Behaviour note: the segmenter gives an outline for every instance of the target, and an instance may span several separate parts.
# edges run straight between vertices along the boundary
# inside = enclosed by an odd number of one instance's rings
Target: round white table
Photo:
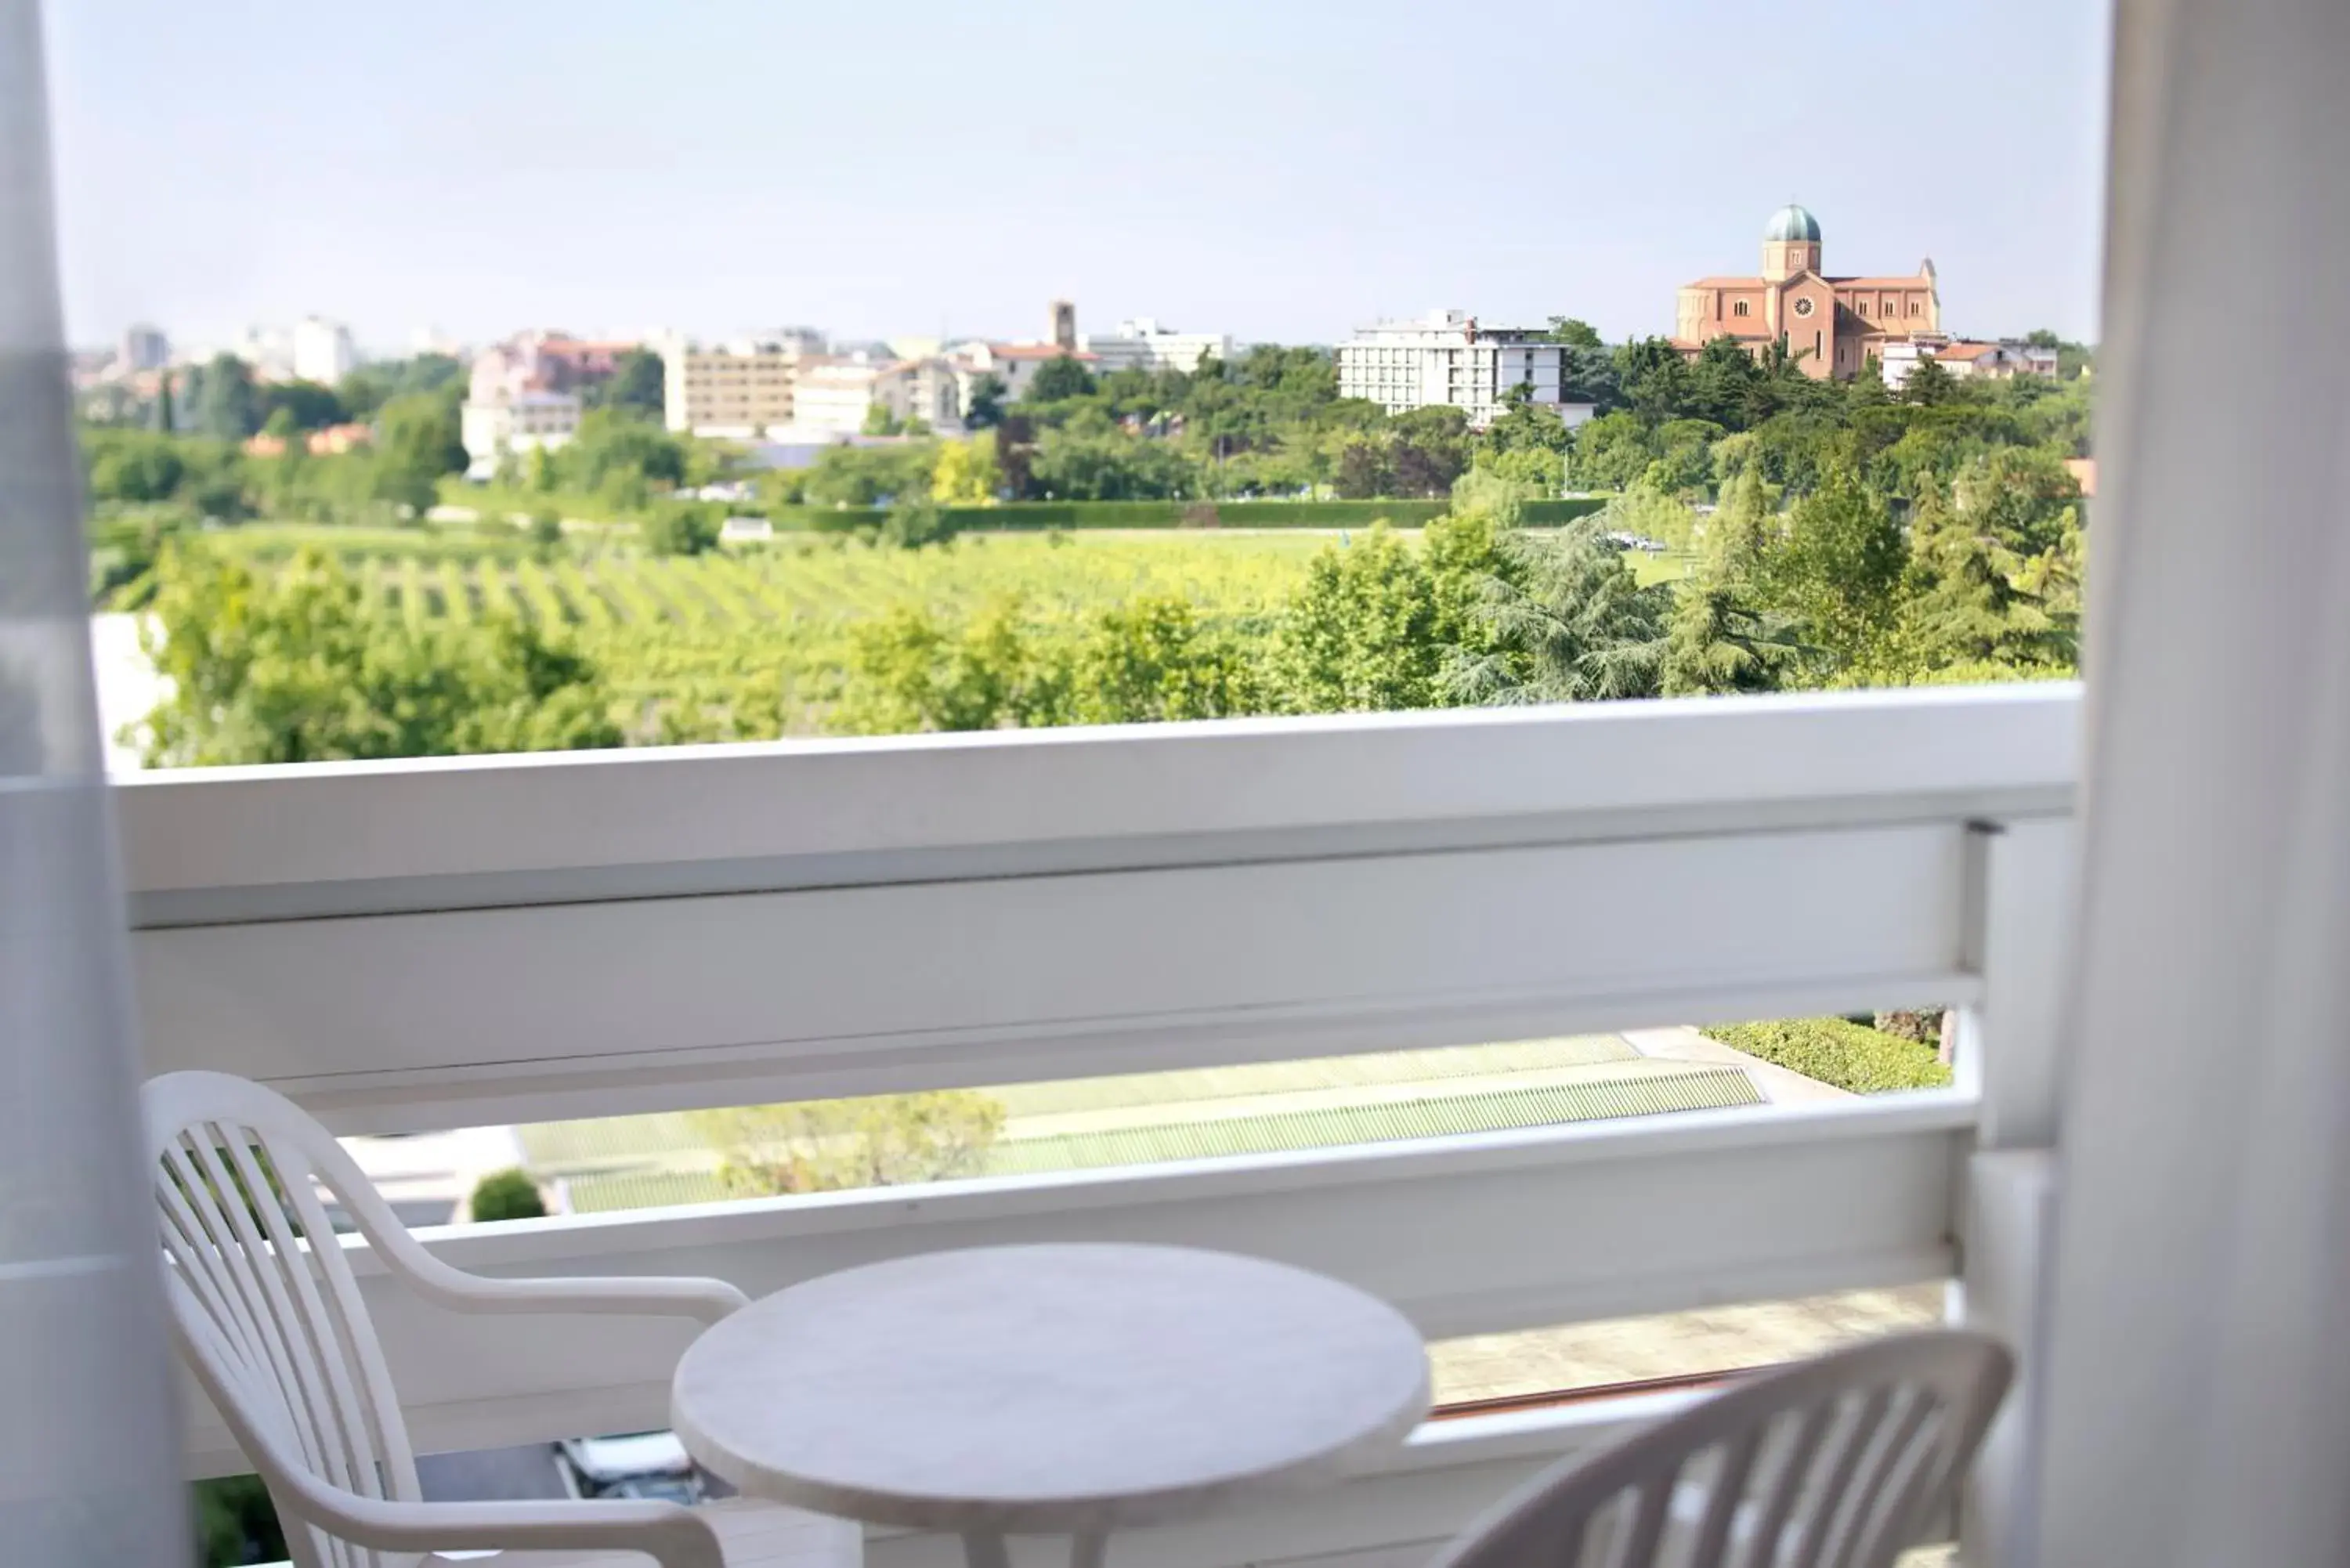
[[[1394,1308],[1347,1284],[1285,1265],[1201,1250],[1116,1245],[1043,1245],[940,1252],[845,1271],[782,1291],[735,1314],[701,1335],[680,1362],[673,1386],[671,1422],[693,1459],[747,1494],[861,1521],[959,1532],[972,1568],[1007,1568],[1006,1534],[1070,1533],[1074,1568],[1099,1568],[1110,1530],[1196,1516],[1259,1491],[1334,1479],[1399,1444],[1430,1406],[1428,1362],[1419,1332]]]

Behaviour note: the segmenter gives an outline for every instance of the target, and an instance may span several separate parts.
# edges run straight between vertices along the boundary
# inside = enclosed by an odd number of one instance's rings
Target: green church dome
[[[1821,228],[1814,215],[1802,205],[1791,202],[1775,213],[1770,220],[1763,237],[1766,242],[1799,241],[1816,244],[1821,241]]]

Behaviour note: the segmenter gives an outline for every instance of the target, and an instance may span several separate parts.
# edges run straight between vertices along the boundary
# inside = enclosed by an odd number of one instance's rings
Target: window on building
[[[1733,315],[1740,317],[1747,317],[1750,313],[1749,302],[1743,300],[1736,301],[1733,306]]]

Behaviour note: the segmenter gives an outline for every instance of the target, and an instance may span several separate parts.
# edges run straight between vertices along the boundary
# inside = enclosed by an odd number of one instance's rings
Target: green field
[[[816,730],[836,691],[848,628],[910,605],[951,619],[1008,600],[1039,621],[1076,616],[1148,595],[1180,596],[1208,619],[1243,620],[1278,611],[1320,551],[1345,547],[1347,533],[1152,531],[960,535],[941,546],[909,551],[839,535],[798,536],[696,556],[654,557],[638,549],[629,530],[576,532],[558,551],[536,554],[520,535],[502,530],[373,528],[257,524],[212,534],[213,547],[265,565],[308,547],[334,556],[366,588],[383,614],[417,625],[510,615],[535,626],[562,628],[598,666],[638,718],[630,727],[640,739],[658,738],[656,711],[711,717],[683,739],[761,733],[771,722],[730,719],[754,711],[780,716],[785,732]],[[1681,576],[1676,560],[1631,556],[1644,581]]]

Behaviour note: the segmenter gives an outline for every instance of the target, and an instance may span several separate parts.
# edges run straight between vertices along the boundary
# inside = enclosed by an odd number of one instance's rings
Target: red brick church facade
[[[1911,275],[1829,275],[1823,273],[1821,233],[1817,220],[1802,206],[1791,204],[1774,214],[1766,228],[1760,276],[1704,276],[1679,289],[1674,345],[1692,357],[1714,337],[1731,337],[1756,354],[1783,336],[1805,374],[1816,379],[1850,379],[1887,340],[1940,334],[1937,277],[1929,258]]]

